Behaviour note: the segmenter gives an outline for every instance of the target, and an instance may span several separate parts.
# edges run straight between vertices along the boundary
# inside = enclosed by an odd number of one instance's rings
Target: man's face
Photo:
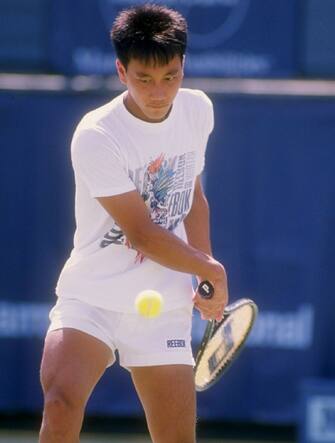
[[[158,122],[163,120],[168,114],[183,79],[183,64],[179,56],[175,56],[168,64],[163,65],[145,64],[137,59],[131,59],[126,69],[118,59],[117,62],[117,68],[120,80],[123,84],[127,86],[128,92],[125,103],[129,111],[137,117],[143,120],[151,122]]]

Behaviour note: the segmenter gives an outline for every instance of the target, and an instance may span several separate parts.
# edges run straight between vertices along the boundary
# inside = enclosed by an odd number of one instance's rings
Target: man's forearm
[[[205,195],[202,189],[200,178],[196,182],[196,191],[191,209],[184,221],[185,228],[189,245],[201,251],[205,252],[208,256],[212,256],[212,252],[210,236],[210,215],[209,206]],[[199,281],[206,279],[210,280],[214,287],[214,296],[209,300],[204,300],[197,292],[194,297],[194,305],[201,313],[203,319],[215,319],[219,321],[222,319],[224,308],[228,300],[228,295],[227,276],[224,267],[220,264],[222,269],[221,276],[217,279],[209,277],[201,272],[195,273]],[[218,304],[214,309],[210,302]]]
[[[208,254],[186,243],[171,232],[155,224],[149,231],[147,235],[143,235],[134,245],[136,249],[140,250],[145,256],[162,265],[180,272],[183,272],[195,275],[200,275],[212,281],[222,278],[224,272],[224,268]]]
[[[113,218],[123,231],[132,246],[149,258],[163,266],[182,272],[200,276],[213,281],[217,279],[224,278],[224,267],[210,256],[210,248],[206,247],[207,240],[195,240],[203,230],[199,230],[198,234],[191,235],[194,239],[191,244],[186,243],[173,233],[153,222],[143,200],[137,191],[131,191],[127,193],[110,197],[101,197],[97,199],[105,209]],[[194,209],[198,200],[206,200],[200,197],[202,193],[199,180],[197,179],[193,201],[190,213],[194,213]],[[188,229],[188,236],[192,232],[196,232],[192,229]]]

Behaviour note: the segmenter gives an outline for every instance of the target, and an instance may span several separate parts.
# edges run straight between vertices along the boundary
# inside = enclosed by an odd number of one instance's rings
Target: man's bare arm
[[[109,197],[99,197],[97,199],[121,228],[133,247],[141,252],[147,257],[157,262],[162,265],[178,271],[198,275],[206,275],[207,278],[214,280],[221,277],[224,272],[223,267],[209,255],[187,244],[171,232],[163,228],[156,224],[151,220],[149,212],[143,200],[137,191],[131,191],[120,195]]]
[[[205,195],[204,194],[200,177],[199,175],[196,180],[193,201],[191,209],[184,221],[185,228],[188,240],[188,244],[202,251],[211,256],[212,256],[211,240],[210,239],[209,206]]]
[[[198,176],[196,180],[193,201],[191,209],[184,221],[188,242],[191,246],[212,256],[212,250],[210,236],[210,215],[209,206],[201,184],[200,176]],[[228,301],[228,295],[227,278],[214,282],[213,281],[215,290],[214,298],[219,302],[221,301],[221,309],[216,317],[220,321],[224,308]],[[200,310],[202,317],[206,319],[212,317],[211,308],[206,300],[203,300],[197,293],[194,298],[195,306]],[[206,279],[206,277],[198,273],[197,277],[199,281]]]

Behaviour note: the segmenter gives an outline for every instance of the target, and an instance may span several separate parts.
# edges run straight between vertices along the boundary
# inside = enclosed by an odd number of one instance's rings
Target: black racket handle
[[[212,284],[207,280],[203,280],[205,281],[200,282],[199,287],[198,285],[197,291],[201,296],[201,297],[205,299],[209,299],[213,297],[214,293],[214,288]]]

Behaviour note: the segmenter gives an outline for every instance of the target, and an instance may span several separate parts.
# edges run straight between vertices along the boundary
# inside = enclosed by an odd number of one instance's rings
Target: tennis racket
[[[243,298],[229,305],[225,308],[223,319],[219,322],[212,320],[208,322],[203,338],[196,356],[195,371],[195,383],[197,391],[202,391],[207,389],[216,383],[222,375],[230,366],[238,355],[250,332],[257,316],[258,309],[256,304],[250,299]],[[214,288],[209,281],[204,281],[199,284],[198,291],[203,298],[210,299],[214,294]]]

